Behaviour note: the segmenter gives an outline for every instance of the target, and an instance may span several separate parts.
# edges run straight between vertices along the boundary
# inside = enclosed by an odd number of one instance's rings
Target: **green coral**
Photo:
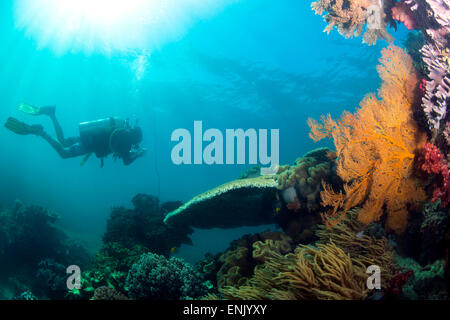
[[[148,249],[139,245],[133,246],[130,250],[119,243],[115,242],[109,242],[104,244],[95,257],[91,269],[82,273],[81,280],[81,290],[73,289],[69,294],[74,298],[86,299],[91,297],[94,294],[94,290],[100,287],[105,286],[113,288],[119,292],[126,292],[127,290],[125,283],[128,272],[132,265],[138,260],[140,256],[148,251]]]
[[[402,268],[408,270],[413,270],[414,274],[405,285],[403,288],[403,292],[406,298],[413,300],[444,300],[449,299],[445,284],[444,268],[445,262],[444,260],[437,260],[433,263],[422,267],[418,262],[413,259],[399,256],[396,256],[397,264]]]

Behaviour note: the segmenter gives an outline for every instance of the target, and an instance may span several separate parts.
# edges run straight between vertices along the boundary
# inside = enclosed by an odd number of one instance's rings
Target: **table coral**
[[[401,234],[406,227],[408,216],[408,205],[422,202],[425,198],[425,193],[413,176],[413,166],[416,150],[422,146],[426,138],[425,134],[421,133],[413,118],[412,106],[417,80],[411,58],[399,47],[391,45],[382,51],[381,65],[377,67],[382,83],[379,93],[380,100],[373,94],[367,95],[361,103],[361,108],[354,114],[345,111],[339,121],[333,120],[330,115],[322,118],[322,125],[309,118],[308,123],[311,129],[310,137],[316,141],[329,137],[333,138],[338,158],[337,173],[345,183],[343,192],[335,192],[330,185],[324,184],[324,189],[321,193],[322,204],[333,208],[322,216],[330,227],[341,220],[347,211],[356,206],[363,205],[357,217],[363,224],[368,224],[381,218],[385,209],[387,216],[386,228]]]
[[[238,179],[224,184],[198,195],[164,217],[164,223],[170,226],[179,227],[193,227],[207,229],[216,227],[223,228],[269,224],[274,222],[272,203],[274,202],[277,189],[277,182],[273,176],[262,176],[254,178]]]
[[[372,45],[376,43],[379,38],[384,39],[389,42],[393,40],[392,36],[386,31],[386,16],[384,12],[384,1],[364,0],[319,0],[312,3],[312,8],[316,14],[321,15],[328,24],[324,31],[328,33],[336,26],[338,32],[346,38],[352,38],[355,36],[359,36],[363,33],[364,27],[367,23],[367,29],[363,36],[364,42]],[[377,21],[372,21],[374,19]]]

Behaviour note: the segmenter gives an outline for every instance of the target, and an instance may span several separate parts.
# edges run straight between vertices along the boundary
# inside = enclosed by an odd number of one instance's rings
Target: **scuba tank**
[[[111,134],[118,129],[125,128],[127,127],[126,121],[115,117],[109,117],[111,118],[102,119],[93,121],[85,122],[79,124],[80,139],[87,151],[95,153],[98,158],[103,158],[111,153],[110,142]]]

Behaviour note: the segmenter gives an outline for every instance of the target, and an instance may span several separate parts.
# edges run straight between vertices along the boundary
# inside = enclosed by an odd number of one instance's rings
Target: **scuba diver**
[[[55,107],[51,106],[37,107],[26,104],[21,104],[18,109],[27,114],[36,116],[41,115],[45,115],[50,118],[54,126],[56,132],[57,140],[48,135],[44,130],[43,125],[29,125],[14,118],[10,117],[5,124],[6,128],[17,134],[24,135],[34,135],[39,136],[48,142],[63,159],[76,157],[85,155],[81,165],[83,165],[94,152],[101,161],[101,167],[103,167],[105,157],[112,153],[115,159],[121,158],[125,166],[130,164],[145,153],[147,149],[139,147],[139,144],[142,140],[142,131],[138,125],[131,126],[128,120],[119,119],[115,117],[80,123],[79,128],[80,136],[76,137],[65,138],[61,127],[55,115]]]

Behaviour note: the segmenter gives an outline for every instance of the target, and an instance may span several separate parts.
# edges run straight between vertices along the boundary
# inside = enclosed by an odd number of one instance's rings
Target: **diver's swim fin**
[[[40,113],[40,108],[35,106],[30,105],[25,103],[23,103],[18,106],[18,110],[30,115],[39,115]]]
[[[18,110],[23,112],[29,115],[40,115],[44,114],[47,115],[51,115],[55,113],[55,107],[53,106],[48,106],[40,107],[34,106],[24,103],[23,103],[18,106]]]
[[[43,133],[43,127],[40,125],[29,125],[22,122],[14,118],[10,117],[8,119],[4,125],[6,128],[15,133],[21,135],[26,135],[33,134],[38,135]]]

